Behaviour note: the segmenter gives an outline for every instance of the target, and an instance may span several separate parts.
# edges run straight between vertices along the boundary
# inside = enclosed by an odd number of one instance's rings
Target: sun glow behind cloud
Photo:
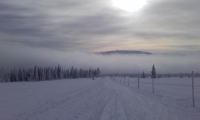
[[[143,7],[146,3],[146,0],[113,0],[114,7],[115,6],[119,8],[129,12],[133,12],[138,10]]]

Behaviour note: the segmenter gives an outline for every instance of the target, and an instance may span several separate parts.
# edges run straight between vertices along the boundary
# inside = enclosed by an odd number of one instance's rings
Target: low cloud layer
[[[173,53],[175,52],[169,53],[155,53],[151,55],[112,55],[108,56],[98,55],[93,53],[77,52],[62,52],[54,50],[50,51],[47,49],[35,49],[35,48],[27,50],[27,48],[22,46],[20,48],[13,46],[7,51],[2,51],[5,46],[1,46],[0,51],[0,55],[3,56],[0,60],[0,67],[4,67],[4,70],[8,71],[11,69],[18,69],[19,67],[24,68],[33,68],[35,65],[43,67],[50,66],[56,66],[59,64],[64,68],[68,69],[72,66],[79,68],[89,69],[90,67],[95,68],[99,67],[103,73],[140,73],[143,71],[150,74],[152,65],[155,64],[156,69],[158,73],[190,73],[191,71],[200,72],[200,56],[199,52],[193,53],[195,52],[179,52]]]

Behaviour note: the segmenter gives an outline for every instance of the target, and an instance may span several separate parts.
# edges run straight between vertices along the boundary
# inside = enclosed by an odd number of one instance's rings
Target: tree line
[[[73,67],[73,66],[69,69],[62,69],[60,65],[53,67],[48,67],[42,68],[44,67],[39,67],[35,66],[34,68],[26,69],[19,68],[18,70],[17,70],[14,69],[9,72],[11,73],[5,74],[1,77],[3,79],[0,81],[5,82],[10,82],[27,81],[40,81],[49,80],[66,79],[84,78],[90,78],[99,76],[101,74],[101,70],[99,68],[95,69],[90,68],[87,70],[80,68],[78,71],[78,69]]]
[[[104,74],[100,76],[104,76],[104,77],[106,76],[115,77],[119,76],[117,77],[124,77],[139,78],[150,78],[148,77],[155,78],[165,78],[178,77],[182,78],[186,77],[191,78],[192,76],[192,74],[190,73],[186,73],[174,74],[176,73],[170,74],[171,73],[165,74],[157,74],[156,71],[154,64],[153,64],[151,73],[145,73],[143,70],[142,74],[138,73],[122,74],[116,74],[118,73],[114,74]],[[193,76],[195,78],[200,77],[200,73],[194,73]]]

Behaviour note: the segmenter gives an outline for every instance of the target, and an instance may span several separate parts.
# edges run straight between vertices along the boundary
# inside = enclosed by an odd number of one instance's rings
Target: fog
[[[53,67],[59,64],[64,68],[67,69],[73,66],[79,69],[80,68],[88,69],[89,67],[95,68],[99,67],[103,73],[142,73],[143,71],[150,74],[152,65],[155,64],[156,69],[157,73],[189,73],[192,71],[196,72],[200,72],[200,56],[199,52],[179,52],[173,53],[175,52],[168,53],[156,52],[151,55],[100,55],[93,53],[89,52],[71,51],[65,51],[53,50],[42,48],[34,48],[22,46],[18,47],[14,45],[12,47],[6,48],[9,46],[0,46],[0,57],[1,55],[0,64],[0,68],[3,67],[4,71],[8,71],[12,69],[18,69],[19,67],[24,68],[32,68],[36,65],[42,67],[51,66]]]

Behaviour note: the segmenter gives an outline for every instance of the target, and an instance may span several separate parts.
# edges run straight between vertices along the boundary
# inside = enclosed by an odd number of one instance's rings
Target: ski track
[[[30,106],[30,109],[18,111],[19,114],[11,115],[13,117],[4,116],[6,120],[200,120],[200,108],[193,108],[190,106],[183,105],[185,101],[180,98],[179,102],[182,100],[182,104],[178,104],[175,99],[169,96],[173,94],[166,93],[165,97],[159,94],[154,94],[141,89],[137,89],[136,87],[130,86],[125,85],[123,80],[120,85],[120,83],[108,77],[104,78],[98,78],[94,80],[90,80],[89,82],[74,88],[68,88],[62,87],[56,89],[62,89],[66,92],[57,92],[47,99],[42,100],[42,99],[27,93],[26,95],[22,96],[16,97],[16,100],[21,100],[23,101],[17,104],[23,104],[25,98],[30,99],[35,102],[35,106]],[[3,104],[12,105],[11,101],[0,101],[0,106],[3,107]],[[52,89],[53,89],[53,86],[47,86]],[[45,92],[49,89],[44,89]],[[0,108],[0,112],[3,109]],[[23,105],[20,106],[23,107]]]

